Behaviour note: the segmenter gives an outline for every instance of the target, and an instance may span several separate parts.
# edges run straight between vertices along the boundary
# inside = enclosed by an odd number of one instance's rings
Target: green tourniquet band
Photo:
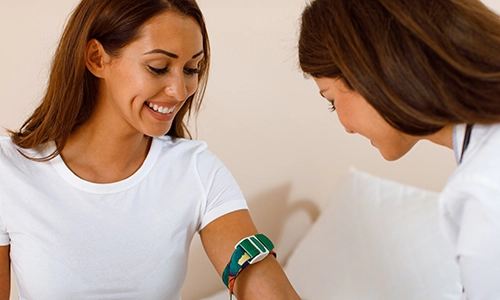
[[[223,274],[222,279],[225,285],[229,288],[229,283],[230,277],[236,276],[233,276],[239,273],[237,272],[241,269],[241,265],[238,264],[239,259],[245,254],[245,252],[241,247],[237,247],[233,253],[231,260],[226,267]]]
[[[257,239],[264,244],[265,247],[270,251],[274,249],[274,245],[270,239],[266,236],[263,234],[258,234],[254,235],[254,238]]]
[[[260,253],[266,251],[265,247],[264,247],[260,241],[259,241],[254,237],[249,237],[249,238],[242,241],[239,245],[240,247],[244,249],[247,254],[252,258],[256,256]],[[254,247],[257,246],[258,248]]]
[[[252,260],[258,256],[267,253],[273,254],[276,258],[276,254],[273,250],[274,246],[270,239],[263,234],[257,234],[248,237],[239,242],[235,247],[235,250],[232,255],[230,261],[223,272],[222,279],[224,283],[229,289],[231,298],[232,298],[234,283],[237,277],[245,267],[249,265]]]

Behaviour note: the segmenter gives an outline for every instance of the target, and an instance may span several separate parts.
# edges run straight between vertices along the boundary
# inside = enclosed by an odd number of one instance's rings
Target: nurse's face
[[[405,134],[392,127],[359,93],[347,87],[342,79],[328,78],[314,78],[322,96],[331,103],[333,107],[336,111],[340,122],[344,127],[347,132],[352,134],[357,133],[362,135],[370,140],[372,145],[377,148],[384,158],[390,161],[397,160],[408,152],[416,143],[419,139],[416,137]]]

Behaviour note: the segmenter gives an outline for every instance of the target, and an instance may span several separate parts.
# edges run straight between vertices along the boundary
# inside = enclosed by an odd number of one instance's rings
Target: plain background
[[[321,98],[313,81],[304,77],[298,67],[296,48],[300,15],[306,0],[198,0],[206,19],[212,45],[212,64],[208,88],[200,116],[189,123],[195,138],[207,141],[211,150],[227,165],[239,183],[248,201],[253,216],[260,230],[270,236],[277,246],[280,261],[284,263],[293,246],[307,230],[332,192],[331,187],[350,165],[377,175],[436,191],[440,190],[455,167],[454,155],[451,150],[422,141],[406,156],[395,162],[386,162],[366,138],[347,134],[339,123],[335,114],[329,112],[328,103]],[[37,105],[44,91],[51,59],[66,19],[79,0],[26,0],[22,1],[0,1],[0,92],[0,134],[6,134],[5,128],[17,129]],[[197,299],[223,287],[222,282],[206,258],[197,236],[193,242],[188,275],[183,292],[183,300]],[[500,13],[500,0],[483,0],[488,5]]]

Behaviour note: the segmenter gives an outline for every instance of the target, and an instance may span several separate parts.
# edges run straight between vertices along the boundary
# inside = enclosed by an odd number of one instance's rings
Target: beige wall
[[[207,141],[211,150],[228,166],[238,181],[247,198],[256,222],[263,232],[271,236],[277,244],[280,259],[284,261],[297,240],[306,230],[332,192],[331,187],[348,166],[352,165],[375,174],[433,190],[440,190],[455,165],[452,151],[425,142],[417,145],[413,151],[399,161],[385,162],[367,140],[359,136],[348,135],[339,124],[336,115],[329,112],[327,102],[321,99],[312,80],[305,80],[297,68],[296,49],[298,19],[305,0],[199,0],[207,21],[212,44],[213,56],[211,76],[204,104],[196,126],[196,137]],[[26,0],[22,1],[0,1],[0,35],[2,42],[0,49],[0,125],[11,128],[19,127],[32,110],[44,89],[49,63],[64,22],[78,0]],[[195,299],[223,286],[204,255],[197,237],[193,244],[188,277],[183,293],[185,300]],[[500,12],[500,0],[484,0],[489,5]]]

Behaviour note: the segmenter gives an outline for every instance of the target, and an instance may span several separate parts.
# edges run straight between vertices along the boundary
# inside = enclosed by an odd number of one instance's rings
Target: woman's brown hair
[[[191,137],[185,123],[185,117],[199,110],[207,82],[210,56],[209,40],[203,16],[195,0],[82,0],[73,13],[66,26],[53,59],[47,90],[40,105],[17,132],[9,131],[11,138],[16,145],[26,149],[35,148],[48,142],[55,141],[58,149],[45,159],[50,159],[56,156],[63,148],[68,138],[75,128],[87,121],[93,112],[96,104],[98,91],[98,79],[86,68],[85,57],[87,42],[93,38],[97,39],[109,55],[118,56],[121,49],[138,38],[139,30],[150,19],[166,11],[171,10],[194,19],[200,26],[203,38],[203,45],[204,57],[200,63],[199,85],[196,93],[188,98],[174,119],[171,127],[167,134],[173,137]]]
[[[347,86],[359,92],[394,128],[411,135],[427,135],[437,131],[447,124],[466,123],[500,123],[500,17],[476,0],[315,0],[307,5],[303,12],[298,46],[300,66],[303,72],[317,78],[326,77],[343,79]]]

